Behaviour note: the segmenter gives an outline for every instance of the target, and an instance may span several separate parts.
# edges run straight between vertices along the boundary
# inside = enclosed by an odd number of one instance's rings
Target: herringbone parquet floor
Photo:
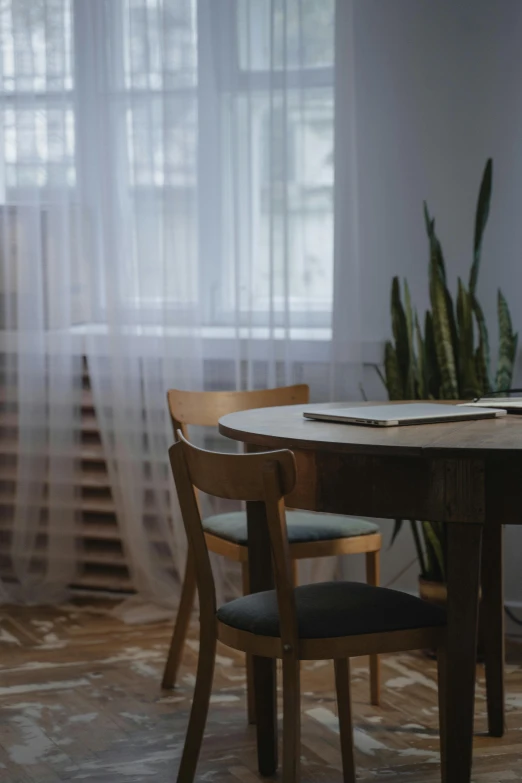
[[[0,607],[0,782],[5,783],[56,783],[63,780],[91,783],[174,783],[191,699],[197,655],[197,628],[194,624],[180,679],[180,687],[168,694],[160,690],[161,673],[172,623],[131,627],[110,616],[110,603],[83,600],[56,609]],[[383,697],[380,709],[368,704],[368,674],[366,659],[353,660],[353,692],[358,779],[375,783],[429,783],[439,780],[437,695],[434,663],[420,654],[387,656],[383,661]],[[209,783],[257,783],[255,736],[245,717],[245,673],[241,656],[220,647],[211,709],[197,779]],[[303,712],[302,783],[333,783],[341,780],[332,666],[328,661],[303,665]],[[502,783],[522,780],[522,647],[511,644],[507,669],[507,732],[502,741],[485,736],[486,723],[483,675],[478,667],[474,777],[475,783]]]

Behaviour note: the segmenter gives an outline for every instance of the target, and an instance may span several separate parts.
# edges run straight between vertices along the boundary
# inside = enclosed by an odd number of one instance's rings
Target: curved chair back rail
[[[195,446],[178,430],[175,437],[181,445],[189,475],[195,488],[216,497],[246,501],[265,501],[266,489],[263,477],[263,470],[268,464],[275,463],[281,467],[281,487],[282,495],[289,494],[295,486],[296,470],[294,455],[290,450],[283,450],[250,454],[228,454],[208,451]]]
[[[295,385],[262,390],[246,391],[219,391],[197,392],[172,389],[167,392],[168,405],[173,424],[174,432],[179,429],[187,436],[186,428],[191,425],[200,426],[217,426],[220,418],[230,413],[252,409],[309,403],[309,387],[305,384]]]

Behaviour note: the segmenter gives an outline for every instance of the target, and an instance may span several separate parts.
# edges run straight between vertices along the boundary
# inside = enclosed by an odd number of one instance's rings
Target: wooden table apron
[[[482,593],[481,610],[487,631],[484,638],[486,665],[503,655],[503,601],[501,573],[502,524],[522,524],[522,453],[495,451],[437,449],[436,445],[404,455],[399,448],[372,455],[370,446],[357,444],[344,448],[343,444],[305,440],[300,436],[293,441],[288,426],[282,427],[293,409],[274,409],[272,425],[258,433],[256,425],[249,431],[249,413],[260,415],[258,411],[227,415],[220,422],[221,433],[246,443],[249,451],[286,447],[293,450],[297,465],[297,484],[287,501],[287,506],[315,511],[393,519],[400,517],[448,523],[448,667],[445,691],[447,723],[443,731],[446,749],[444,779],[448,783],[469,783],[471,772],[474,698],[479,584],[482,558]],[[277,767],[275,665],[271,660],[258,658],[253,665],[257,716],[258,761],[261,774],[272,775]],[[270,589],[273,585],[270,550],[262,503],[248,503],[247,508],[251,591]],[[488,712],[490,733],[501,737],[504,727],[502,666],[486,666],[488,685]],[[300,417],[303,406],[292,406]],[[429,425],[437,430],[449,425]],[[279,428],[276,411],[281,412]]]

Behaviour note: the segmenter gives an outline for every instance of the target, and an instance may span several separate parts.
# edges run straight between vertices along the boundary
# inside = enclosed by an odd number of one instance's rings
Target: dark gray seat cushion
[[[310,542],[365,535],[379,532],[379,527],[374,523],[359,518],[294,510],[288,510],[286,514],[289,543],[296,543]],[[240,545],[247,545],[247,526],[246,513],[241,511],[217,515],[206,518],[203,522],[203,527],[205,531]]]
[[[295,589],[299,636],[303,638],[321,638],[356,635],[446,625],[446,611],[442,608],[400,591],[353,582],[327,582],[300,586]],[[255,634],[276,637],[280,635],[276,594],[273,590],[244,596],[222,606],[217,613],[218,619],[229,626]]]

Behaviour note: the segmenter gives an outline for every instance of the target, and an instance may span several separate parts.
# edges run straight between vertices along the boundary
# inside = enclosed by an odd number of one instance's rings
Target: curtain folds
[[[6,457],[13,481],[5,490],[16,494],[12,521],[2,526],[0,600],[60,600],[81,566],[82,416],[85,379],[89,378],[126,559],[142,602],[174,608],[187,547],[166,460],[172,437],[165,399],[167,388],[202,389],[256,388],[308,381],[316,399],[359,397],[360,363],[357,351],[345,351],[345,327],[356,325],[339,311],[357,311],[357,284],[334,296],[334,163],[334,106],[336,63],[334,59],[335,0],[5,0],[0,10],[0,195],[3,396],[2,414],[12,453]],[[236,448],[213,432],[193,434],[209,448]],[[348,245],[341,254],[344,280],[356,262]],[[219,562],[222,592],[231,592],[227,565]],[[122,616],[135,620],[135,601]]]

